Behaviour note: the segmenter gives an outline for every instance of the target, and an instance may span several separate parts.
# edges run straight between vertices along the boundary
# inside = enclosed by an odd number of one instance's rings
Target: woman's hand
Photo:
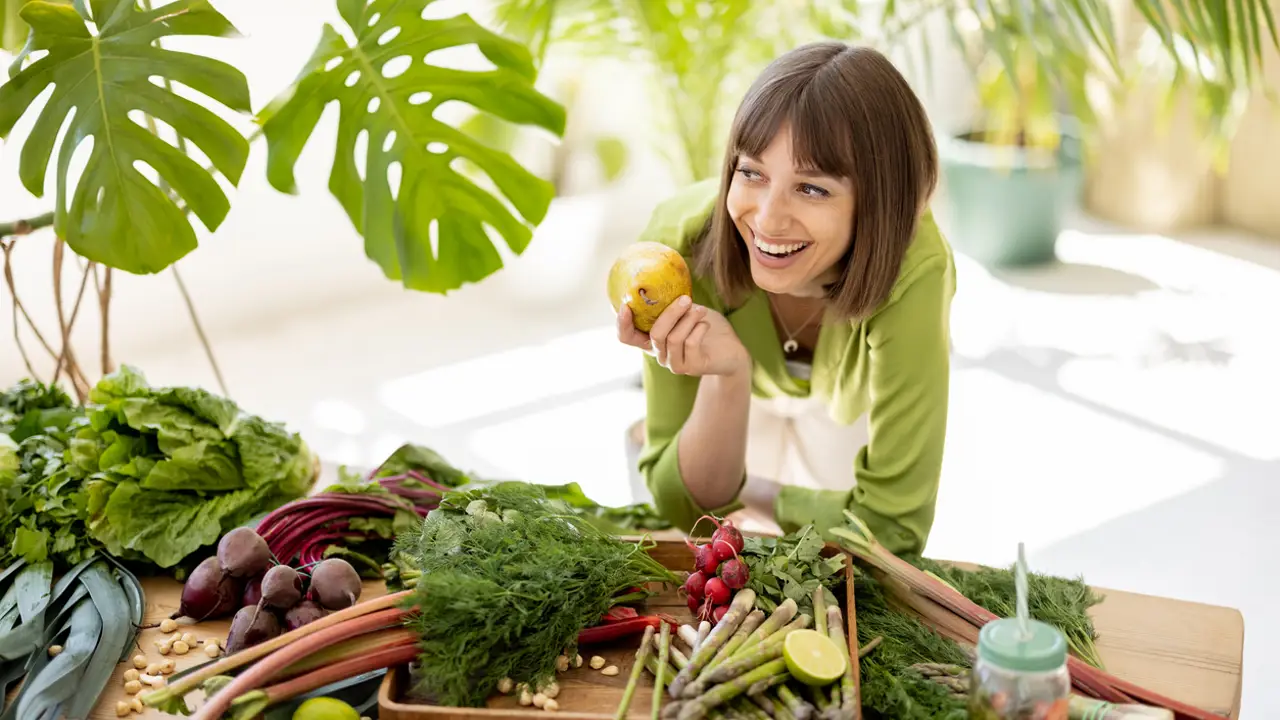
[[[659,364],[677,374],[695,376],[744,374],[750,370],[751,359],[729,322],[719,313],[704,306],[694,304],[688,296],[682,296],[664,310],[648,334],[635,328],[631,309],[623,304],[617,319],[618,338],[621,342],[644,350],[655,356]]]

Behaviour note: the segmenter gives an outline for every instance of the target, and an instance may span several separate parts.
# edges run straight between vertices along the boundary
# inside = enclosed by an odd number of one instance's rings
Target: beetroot
[[[701,602],[704,594],[704,590],[707,580],[707,576],[700,571],[695,571],[689,575],[683,587],[688,596]]]
[[[271,566],[272,556],[267,543],[252,528],[239,527],[232,530],[222,537],[217,546],[217,557],[225,573],[235,578],[249,578],[263,573]]]
[[[241,589],[236,579],[226,574],[217,557],[209,557],[200,563],[192,572],[184,584],[179,608],[173,617],[187,616],[197,621],[226,616],[235,610],[241,600]]]
[[[289,632],[324,617],[328,613],[314,601],[306,600],[288,610],[285,615],[285,626]]]
[[[710,545],[704,545],[700,546],[696,546],[695,555],[695,569],[700,571],[705,575],[709,577],[715,575],[719,562],[715,555],[714,551]]]
[[[281,633],[281,627],[278,619],[271,610],[258,612],[258,608],[253,606],[246,606],[237,611],[233,619],[226,643],[226,652],[230,654],[273,638]]]
[[[731,593],[729,588],[723,580],[717,576],[707,581],[704,592],[706,601],[716,606],[723,605],[727,605],[731,599]]]
[[[303,581],[297,571],[286,565],[277,565],[264,574],[261,584],[261,604],[283,610],[291,608],[299,603],[303,594]]]
[[[322,607],[331,610],[341,610],[355,604],[361,592],[362,584],[358,574],[350,563],[340,558],[330,558],[321,562],[311,572],[311,590]]]
[[[241,606],[256,606],[260,601],[262,597],[262,584],[264,575],[260,575],[254,577],[246,584],[242,595]]]
[[[723,618],[729,609],[728,605],[724,605],[715,608],[712,613],[713,622],[719,623]]]
[[[745,587],[749,579],[749,570],[747,564],[737,557],[733,557],[721,564],[719,577],[730,590],[737,590]]]

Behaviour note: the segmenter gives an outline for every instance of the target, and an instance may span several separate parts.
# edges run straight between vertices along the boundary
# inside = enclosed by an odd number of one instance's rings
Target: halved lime
[[[315,697],[307,700],[300,705],[292,716],[293,720],[359,720],[360,715],[352,706],[338,699],[323,697]]]
[[[846,673],[847,663],[845,655],[837,644],[825,635],[813,630],[797,630],[788,634],[784,641],[784,658],[791,675],[803,684],[819,687],[828,685],[837,680]]]

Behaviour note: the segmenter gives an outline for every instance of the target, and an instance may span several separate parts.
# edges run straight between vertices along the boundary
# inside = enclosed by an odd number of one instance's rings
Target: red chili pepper
[[[633,608],[625,606],[615,606],[605,613],[602,617],[601,622],[607,624],[633,619],[639,617],[639,613]]]
[[[614,640],[625,637],[643,634],[647,627],[652,627],[656,630],[660,629],[662,622],[672,625],[673,631],[678,625],[674,618],[664,615],[654,615],[650,616],[639,616],[635,618],[600,625],[584,629],[578,635],[578,645],[584,645],[595,644]]]

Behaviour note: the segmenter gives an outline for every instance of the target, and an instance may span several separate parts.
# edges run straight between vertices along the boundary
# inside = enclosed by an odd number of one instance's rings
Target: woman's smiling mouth
[[[768,239],[761,236],[752,231],[751,243],[752,247],[752,254],[762,266],[772,269],[780,269],[791,265],[805,250],[811,246],[813,242],[790,242]]]
[[[763,237],[752,231],[752,239],[755,247],[765,254],[778,258],[784,258],[798,253],[808,247],[812,243],[806,242],[792,242],[774,241]]]

